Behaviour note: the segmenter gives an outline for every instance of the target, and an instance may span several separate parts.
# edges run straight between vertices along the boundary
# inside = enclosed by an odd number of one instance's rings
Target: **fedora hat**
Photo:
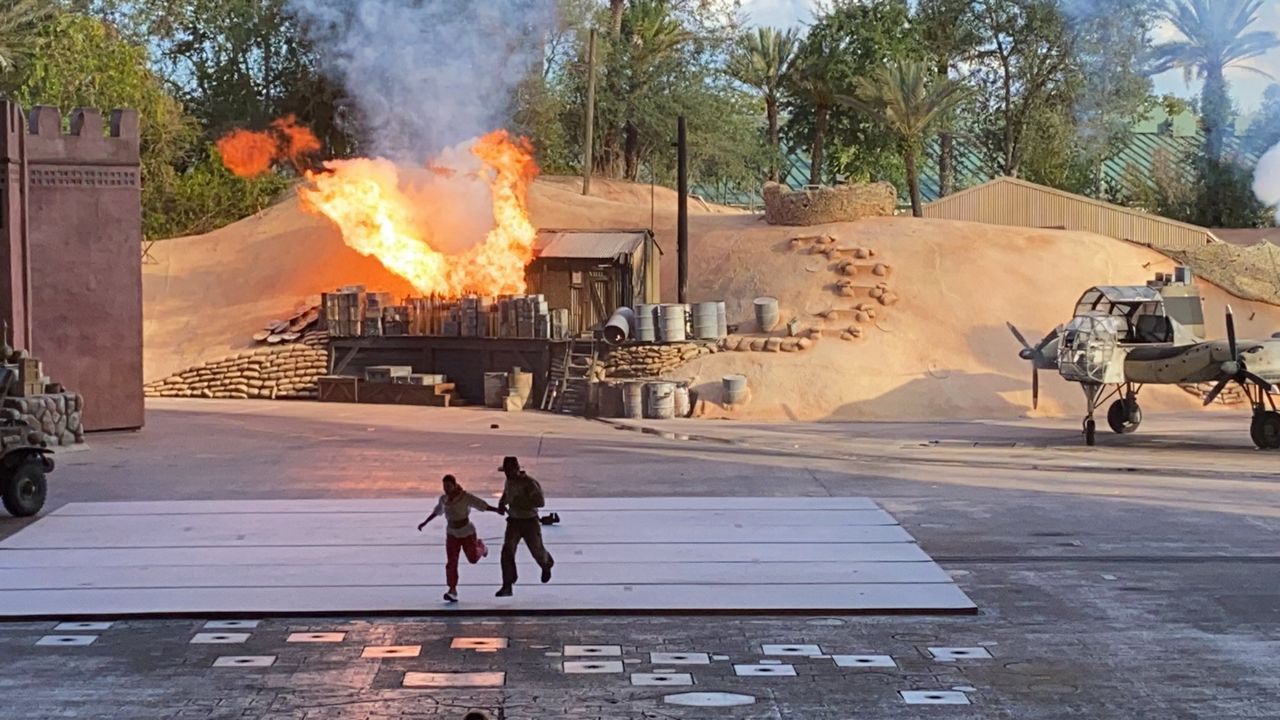
[[[513,456],[506,456],[503,460],[501,467],[497,468],[500,472],[516,472],[521,469],[517,457]]]

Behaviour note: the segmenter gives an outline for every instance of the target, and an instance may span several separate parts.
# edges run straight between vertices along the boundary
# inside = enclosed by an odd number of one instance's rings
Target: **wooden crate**
[[[354,377],[340,376],[323,376],[318,379],[318,399],[323,402],[332,402],[355,403],[360,401],[360,380]]]

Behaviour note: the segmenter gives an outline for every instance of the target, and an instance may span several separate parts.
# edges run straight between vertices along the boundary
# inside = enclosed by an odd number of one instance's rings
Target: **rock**
[[[870,251],[865,248],[856,248],[853,252],[854,257],[858,259],[867,259],[871,256]]]
[[[877,263],[872,270],[873,274],[877,276],[884,277],[888,275],[890,270],[888,265],[881,263]]]
[[[898,301],[898,296],[891,292],[884,292],[879,298],[880,303],[886,306],[890,306],[896,304]]]
[[[846,330],[841,332],[840,337],[841,340],[850,341],[854,340],[856,337]]]
[[[877,299],[881,297],[884,293],[884,289],[878,286],[870,289],[869,294],[873,299]]]
[[[858,269],[857,264],[851,261],[843,262],[839,269],[840,273],[848,277],[852,277],[857,275]]]
[[[864,323],[869,322],[870,318],[866,311],[859,310],[854,313],[854,320],[859,323]]]

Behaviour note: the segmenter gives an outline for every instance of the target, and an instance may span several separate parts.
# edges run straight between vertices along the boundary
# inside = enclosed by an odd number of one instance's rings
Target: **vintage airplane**
[[[1178,267],[1173,274],[1159,273],[1144,286],[1097,286],[1085,292],[1076,305],[1074,317],[1032,346],[1010,322],[1007,326],[1023,346],[1020,357],[1032,363],[1032,407],[1038,406],[1039,369],[1055,369],[1068,381],[1080,383],[1085,393],[1087,410],[1083,430],[1087,446],[1096,444],[1095,410],[1109,399],[1116,398],[1107,410],[1107,421],[1112,430],[1123,435],[1135,431],[1143,419],[1137,396],[1142,387],[1149,384],[1193,384],[1217,382],[1204,399],[1205,406],[1213,402],[1229,383],[1239,383],[1252,406],[1251,436],[1257,448],[1280,449],[1280,417],[1273,396],[1280,379],[1280,339],[1237,341],[1231,307],[1226,307],[1226,341],[1206,341],[1202,301],[1188,268]]]

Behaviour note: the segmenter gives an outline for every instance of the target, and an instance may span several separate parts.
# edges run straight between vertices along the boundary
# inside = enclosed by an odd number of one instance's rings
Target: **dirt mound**
[[[1006,319],[1036,338],[1069,317],[1076,299],[1089,285],[1143,283],[1158,271],[1171,271],[1175,262],[1150,250],[1088,233],[1014,228],[896,216],[799,229],[766,225],[762,217],[694,203],[690,227],[690,301],[727,300],[730,324],[751,332],[754,297],[778,297],[783,319],[822,338],[804,352],[722,352],[698,358],[678,371],[706,399],[718,399],[721,376],[737,372],[749,377],[752,401],[730,416],[766,419],[1011,417],[1026,413],[1030,403],[1030,369],[1004,325]],[[248,349],[252,332],[308,295],[351,282],[401,293],[409,288],[375,262],[349,250],[326,221],[304,214],[291,199],[261,214],[205,236],[165,241],[151,251],[158,262],[144,266],[147,380]],[[672,300],[675,294],[675,193],[658,187],[651,208],[649,187],[596,180],[592,197],[581,197],[577,178],[541,178],[534,186],[530,203],[535,224],[544,227],[648,227],[652,216],[662,250],[663,293]],[[1280,308],[1233,299],[1241,337],[1267,337],[1280,328]],[[1039,414],[1078,414],[1083,403],[1079,388],[1045,372]],[[798,235],[830,235],[840,248],[873,248],[875,258],[859,260],[841,253],[816,254],[790,242]],[[1144,408],[1195,408],[1197,400],[1175,387],[1143,390]],[[1226,292],[1202,281],[1210,333],[1221,337]],[[879,304],[870,291],[885,282],[897,301],[889,307]],[[877,309],[874,317],[858,316],[858,304]],[[852,325],[862,329],[859,338],[846,332]]]

